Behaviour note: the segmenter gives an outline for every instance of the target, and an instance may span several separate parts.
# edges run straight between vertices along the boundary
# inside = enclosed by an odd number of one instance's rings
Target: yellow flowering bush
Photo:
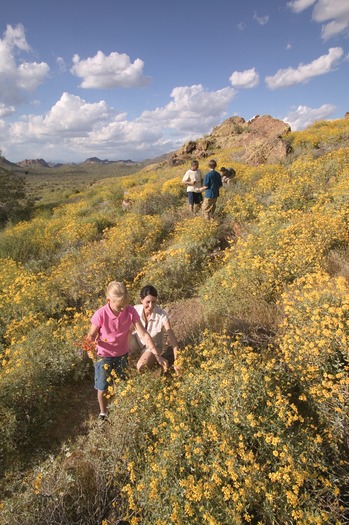
[[[90,305],[96,301],[96,296],[105,299],[105,290],[107,285],[111,280],[124,281],[132,280],[137,271],[142,267],[146,259],[152,254],[163,235],[163,227],[161,219],[156,216],[147,218],[131,213],[119,218],[115,226],[105,231],[101,241],[87,244],[75,253],[69,254],[61,260],[60,264],[53,269],[51,279],[53,285],[65,295],[66,299],[70,305]]]
[[[336,478],[336,469],[328,465],[326,459],[326,444],[316,432],[311,420],[305,419],[290,390],[289,372],[272,350],[259,354],[224,335],[211,334],[207,331],[195,347],[186,347],[181,356],[183,376],[170,382],[164,380],[162,388],[153,391],[154,385],[142,383],[142,393],[132,388],[134,413],[143,426],[143,442],[141,447],[127,452],[128,483],[122,488],[129,501],[129,518],[134,514],[142,524],[159,523],[187,524],[218,523],[286,523],[291,519],[294,524],[339,523],[342,510]]]
[[[344,278],[332,278],[323,272],[317,272],[297,280],[281,295],[280,304],[285,316],[280,328],[279,342],[282,358],[293,377],[299,391],[299,398],[309,403],[322,425],[329,446],[338,446],[347,436],[349,425],[348,415],[349,411],[348,345],[349,325],[349,293],[347,283]]]
[[[132,288],[140,287],[150,282],[157,288],[163,301],[168,301],[191,296],[211,269],[209,255],[217,245],[217,224],[213,222],[208,223],[201,217],[193,217],[178,224],[166,245],[156,253],[153,256],[136,276]]]

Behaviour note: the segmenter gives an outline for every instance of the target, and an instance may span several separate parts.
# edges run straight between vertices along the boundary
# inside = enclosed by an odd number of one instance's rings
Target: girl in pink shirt
[[[133,324],[140,336],[145,342],[159,364],[167,371],[169,363],[159,354],[151,337],[145,329],[135,308],[129,304],[130,301],[126,286],[122,283],[114,281],[107,286],[107,304],[96,311],[91,318],[91,326],[87,336],[88,341],[95,342],[97,350],[97,360],[95,364],[95,385],[100,411],[99,418],[103,423],[107,414],[107,400],[105,394],[113,374],[125,379],[125,372],[127,368],[129,347],[129,331]]]

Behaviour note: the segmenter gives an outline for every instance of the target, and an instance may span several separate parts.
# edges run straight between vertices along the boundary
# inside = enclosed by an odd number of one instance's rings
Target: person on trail
[[[145,285],[140,292],[140,304],[136,304],[135,308],[139,315],[142,324],[150,335],[155,344],[158,353],[168,359],[169,363],[173,363],[174,369],[178,375],[179,369],[176,363],[179,348],[177,339],[172,329],[167,312],[157,305],[158,297],[158,292],[154,286],[150,285]],[[137,370],[142,373],[144,370],[153,368],[156,364],[156,358],[154,354],[148,347],[147,343],[137,329],[137,331],[133,331],[130,343],[130,353],[138,356],[141,351],[141,355],[137,363]],[[166,336],[170,345],[165,350],[165,336]]]
[[[187,170],[181,182],[187,186],[187,193],[189,205],[192,212],[198,211],[201,207],[203,199],[200,189],[202,182],[202,172],[198,169],[199,165],[198,161],[195,160],[191,162],[191,169]]]
[[[205,190],[205,196],[204,201],[202,206],[202,210],[204,217],[208,220],[212,220],[216,207],[217,198],[219,197],[219,188],[222,187],[222,181],[221,176],[219,172],[215,170],[217,164],[215,160],[210,160],[208,165],[210,170],[205,176],[203,184],[203,187],[200,188],[200,192]]]
[[[91,318],[91,326],[86,338],[88,342],[96,343],[97,355],[95,365],[95,387],[100,411],[99,421],[103,423],[107,417],[107,400],[106,395],[113,376],[124,380],[128,364],[129,340],[130,329],[133,324],[138,333],[147,346],[148,351],[164,370],[168,370],[168,361],[159,354],[152,338],[145,329],[135,308],[129,304],[130,300],[128,292],[124,283],[113,281],[108,285],[106,293],[107,303],[96,311]]]

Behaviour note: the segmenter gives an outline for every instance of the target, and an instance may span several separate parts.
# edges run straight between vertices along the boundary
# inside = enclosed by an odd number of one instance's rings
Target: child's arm
[[[89,331],[86,337],[87,339],[88,340],[93,342],[95,341],[99,331],[99,327],[95,325],[91,324],[90,330]]]
[[[153,340],[149,334],[145,329],[143,325],[140,320],[135,323],[135,327],[140,337],[144,342],[146,346],[146,349],[153,353],[153,354],[156,358],[157,362],[163,367],[165,372],[168,370],[168,361],[159,354],[156,348]]]

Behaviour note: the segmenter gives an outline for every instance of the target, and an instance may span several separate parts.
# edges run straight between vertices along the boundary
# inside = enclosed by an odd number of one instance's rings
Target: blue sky
[[[349,0],[216,0],[210,4],[200,0],[177,0],[173,3],[157,0],[29,0],[2,0],[0,29],[0,150],[7,159],[14,162],[26,159],[44,158],[47,162],[80,162],[92,156],[110,160],[131,159],[135,161],[153,157],[178,149],[184,142],[203,136],[227,118],[236,115],[248,120],[255,115],[269,115],[289,123],[293,131],[303,129],[316,120],[343,118],[349,110],[348,90],[349,68]]]

